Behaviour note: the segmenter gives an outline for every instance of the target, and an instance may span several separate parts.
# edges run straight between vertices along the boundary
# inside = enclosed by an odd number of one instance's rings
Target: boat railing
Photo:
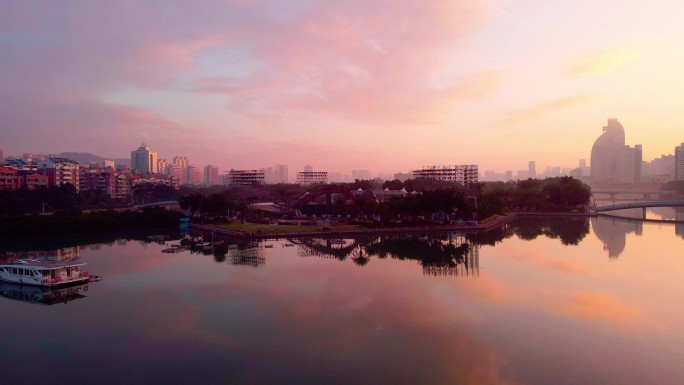
[[[74,274],[70,277],[64,277],[64,278],[60,276],[50,277],[46,277],[44,280],[45,283],[56,284],[64,282],[69,282],[80,279],[89,277],[89,273],[87,272],[78,272],[78,274]]]

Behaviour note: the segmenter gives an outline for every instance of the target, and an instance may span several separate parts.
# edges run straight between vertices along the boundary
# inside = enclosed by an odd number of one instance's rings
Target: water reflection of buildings
[[[617,258],[624,251],[626,244],[626,236],[630,233],[634,233],[638,236],[642,236],[643,232],[643,221],[639,220],[625,219],[613,217],[609,218],[601,216],[592,218],[591,221],[593,231],[599,240],[603,242],[603,249],[608,251],[609,258]]]
[[[288,241],[297,246],[297,255],[304,257],[312,256],[342,260],[349,258],[357,265],[363,266],[369,263],[371,257],[384,258],[389,257],[394,259],[418,261],[422,268],[424,275],[437,276],[479,276],[479,246],[468,242],[464,235],[453,233],[451,234],[432,234],[428,236],[419,237],[408,235],[375,236],[363,238],[347,239],[330,239],[322,238],[292,239]]]
[[[18,259],[32,259],[48,261],[65,261],[78,259],[80,254],[80,246],[72,246],[74,247],[69,247],[51,250],[41,250],[15,251],[5,252],[0,254],[0,262],[9,263]]]
[[[675,213],[675,220],[677,221],[675,224],[675,231],[676,235],[684,239],[684,208],[680,207],[677,207]]]
[[[228,248],[228,257],[232,265],[236,265],[258,267],[265,264],[265,259],[261,254],[260,246],[258,241],[254,240],[247,242],[241,243],[234,245],[230,245]]]

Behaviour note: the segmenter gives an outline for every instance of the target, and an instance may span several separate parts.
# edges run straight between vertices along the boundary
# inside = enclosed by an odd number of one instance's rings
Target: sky
[[[542,171],[544,166],[576,167],[579,159],[589,159],[591,147],[609,118],[617,118],[625,128],[627,144],[642,144],[644,161],[667,154],[684,141],[684,97],[680,96],[684,85],[684,1],[678,0],[624,1],[473,0],[361,1],[296,0],[116,1],[8,1],[0,2],[0,147],[6,156],[30,153],[88,152],[110,158],[127,158],[143,141],[166,160],[182,154],[199,167],[212,163],[222,170],[266,167],[285,163],[293,174],[309,163],[315,170],[348,173],[357,168],[377,173],[407,172],[426,165],[477,164],[481,170],[524,170],[532,159]]]

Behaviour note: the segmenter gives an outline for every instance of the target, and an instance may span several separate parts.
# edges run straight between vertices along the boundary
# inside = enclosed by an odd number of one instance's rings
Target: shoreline
[[[429,226],[370,228],[362,228],[346,230],[334,230],[325,231],[321,230],[294,232],[271,232],[249,233],[241,231],[226,229],[211,225],[196,224],[192,223],[189,225],[189,229],[195,232],[222,238],[231,239],[278,239],[308,237],[334,237],[360,235],[366,235],[400,233],[450,232],[452,231],[473,232],[487,231],[505,224],[519,217],[547,217],[551,218],[558,217],[580,217],[584,218],[597,216],[596,214],[586,213],[545,213],[517,212],[504,215],[490,221],[476,225],[447,225]]]

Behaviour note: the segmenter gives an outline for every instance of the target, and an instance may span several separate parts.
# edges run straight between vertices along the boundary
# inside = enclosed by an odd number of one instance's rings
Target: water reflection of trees
[[[468,244],[464,236],[451,234],[446,236],[433,235],[427,239],[402,236],[390,236],[368,246],[366,250],[369,255],[376,255],[380,258],[390,257],[401,260],[415,260],[422,266],[424,275],[479,275],[479,246]]]
[[[422,267],[424,274],[433,275],[470,275],[477,274],[479,267],[478,247],[468,244],[464,235],[460,234],[432,234],[428,236],[402,235],[378,236],[341,240],[337,239],[317,239],[311,238],[289,240],[298,247],[298,255],[303,256],[316,256],[336,259],[343,261],[350,257],[352,262],[359,266],[366,266],[373,256],[380,259],[388,258],[417,261]]]
[[[304,238],[288,239],[288,241],[297,247],[297,252],[299,256],[316,256],[326,258],[334,258],[343,261],[356,252],[357,258],[366,258],[356,250],[375,241],[376,236],[368,236],[349,239],[317,238]]]
[[[586,236],[590,232],[589,219],[583,217],[581,218],[521,218],[497,228],[488,231],[468,234],[468,240],[479,245],[488,245],[493,246],[502,241],[515,235],[520,239],[525,240],[534,240],[540,236],[544,236],[553,239],[559,239],[563,245],[578,245]]]
[[[533,240],[541,236],[560,240],[563,245],[578,245],[590,231],[589,218],[522,218],[505,225],[484,232],[466,233],[432,233],[427,236],[421,236],[401,234],[340,240],[322,238],[290,239],[289,242],[296,245],[300,256],[315,256],[337,259],[343,261],[349,258],[359,266],[366,266],[373,257],[417,261],[423,269],[425,275],[479,275],[479,247],[483,245],[494,246],[505,239],[515,236],[524,240]]]

